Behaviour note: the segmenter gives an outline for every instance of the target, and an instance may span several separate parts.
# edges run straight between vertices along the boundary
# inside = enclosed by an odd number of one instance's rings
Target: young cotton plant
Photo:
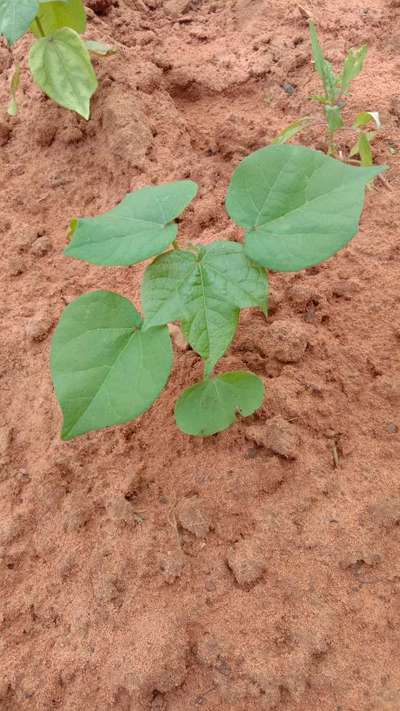
[[[91,61],[89,51],[101,54],[106,54],[113,50],[100,42],[85,41],[79,36],[86,30],[86,19],[85,10],[82,0],[0,0],[0,35],[3,35],[11,46],[30,30],[38,40],[32,45],[29,56],[29,64],[32,76],[43,92],[61,106],[74,111],[88,119],[90,114],[90,100],[97,88],[98,83]],[[10,86],[11,98],[8,110],[10,115],[16,115],[17,111],[16,95],[20,80],[20,66],[16,65]]]
[[[109,291],[95,291],[79,297],[64,310],[53,337],[51,353],[51,367],[54,386],[64,417],[62,438],[67,440],[92,430],[128,422],[149,408],[162,391],[168,379],[172,363],[172,350],[167,323],[178,321],[188,342],[204,361],[204,379],[185,390],[176,402],[175,415],[178,427],[187,434],[202,436],[214,434],[228,428],[239,415],[248,416],[261,406],[264,396],[264,383],[255,375],[244,370],[213,375],[214,368],[228,348],[235,335],[241,309],[255,307],[267,311],[268,285],[267,269],[288,272],[300,270],[319,263],[334,254],[355,235],[363,204],[365,187],[384,168],[378,167],[360,168],[352,167],[314,150],[299,146],[268,146],[246,157],[234,172],[227,194],[226,209],[233,221],[245,230],[244,244],[224,240],[180,246],[177,241],[178,226],[175,220],[196,196],[197,185],[189,180],[140,189],[127,195],[118,206],[99,216],[74,220],[71,225],[71,238],[64,254],[98,265],[131,265],[155,256],[145,271],[141,287],[142,317],[128,299]]]
[[[367,54],[368,49],[367,44],[358,49],[350,49],[344,61],[341,71],[336,75],[330,62],[325,59],[318,37],[317,28],[312,21],[309,26],[313,59],[315,68],[322,81],[324,91],[322,95],[312,96],[312,100],[323,106],[327,129],[328,154],[337,157],[336,135],[338,130],[346,128],[342,114],[352,82],[362,70]],[[380,128],[379,112],[361,112],[356,117],[351,128],[357,132],[357,140],[349,154],[349,158],[359,154],[361,166],[366,167],[373,165],[371,143],[375,136],[375,131],[365,130],[369,125],[373,125],[376,129]],[[281,144],[286,142],[301,131],[311,126],[314,122],[310,117],[305,117],[296,120],[284,129],[275,139],[275,143]]]

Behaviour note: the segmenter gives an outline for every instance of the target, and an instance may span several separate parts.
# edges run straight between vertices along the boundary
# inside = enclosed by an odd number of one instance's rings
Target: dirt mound
[[[270,318],[249,311],[242,314],[238,337],[218,369],[249,368],[263,378],[268,396],[258,414],[205,441],[187,437],[176,430],[172,414],[178,393],[201,375],[198,355],[176,344],[175,370],[161,399],[135,423],[65,443],[59,442],[60,414],[52,390],[47,361],[51,334],[64,305],[87,290],[106,287],[138,300],[141,268],[100,268],[62,257],[70,218],[96,214],[115,205],[129,189],[188,177],[200,183],[199,196],[183,217],[180,233],[189,240],[242,237],[224,212],[224,197],[233,169],[245,154],[268,143],[291,119],[311,113],[308,97],[319,89],[311,67],[306,21],[296,4],[277,0],[91,0],[88,36],[116,45],[118,54],[95,61],[100,81],[89,123],[55,106],[32,84],[25,61],[29,37],[19,42],[14,53],[22,62],[22,91],[18,118],[0,118],[2,208],[0,213],[2,301],[0,451],[0,709],[7,711],[107,711],[269,710],[396,711],[400,708],[398,597],[400,592],[399,419],[400,270],[398,233],[399,127],[398,3],[381,0],[311,2],[329,58],[336,64],[348,47],[369,42],[367,66],[355,83],[349,111],[380,110],[384,126],[373,146],[377,161],[391,165],[387,178],[392,190],[380,184],[369,191],[359,237],[326,264],[297,274],[272,274]],[[6,106],[11,68],[8,50],[0,46],[0,105]],[[317,126],[301,137],[307,145],[321,146],[322,136]]]

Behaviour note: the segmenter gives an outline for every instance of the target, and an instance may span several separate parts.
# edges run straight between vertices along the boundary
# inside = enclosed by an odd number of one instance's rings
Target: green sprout
[[[337,132],[343,129],[348,129],[345,125],[342,113],[345,106],[352,82],[362,70],[367,55],[368,47],[364,45],[358,49],[350,49],[345,59],[341,71],[336,75],[330,62],[325,59],[319,40],[315,24],[311,20],[309,26],[313,59],[315,68],[322,81],[324,91],[322,95],[315,95],[310,98],[323,107],[324,114],[326,121],[328,154],[335,157],[339,156],[336,140]],[[362,112],[356,117],[351,129],[357,131],[357,142],[350,151],[349,158],[359,155],[361,166],[367,167],[373,164],[371,145],[377,131],[361,130],[372,122],[377,130],[381,126],[378,112]],[[296,120],[281,132],[276,138],[274,143],[285,143],[297,134],[315,123],[311,117],[305,117]]]
[[[255,375],[245,371],[215,373],[214,369],[234,339],[241,309],[258,307],[267,314],[268,296],[268,270],[291,272],[301,270],[324,261],[346,245],[357,232],[367,184],[385,168],[381,167],[353,167],[304,146],[273,145],[254,152],[242,161],[233,174],[226,197],[226,210],[231,219],[245,231],[244,244],[220,239],[211,243],[180,243],[176,219],[195,197],[198,187],[193,181],[187,180],[143,188],[129,194],[114,208],[102,215],[72,220],[66,256],[105,266],[129,266],[154,257],[145,270],[141,286],[141,315],[128,299],[110,291],[94,291],[79,297],[65,308],[52,339],[51,368],[54,387],[63,415],[62,439],[67,440],[90,431],[128,422],[145,412],[159,396],[169,378],[173,357],[168,324],[178,322],[189,345],[200,357],[204,365],[204,379],[183,391],[174,408],[177,426],[188,435],[205,436],[226,430],[239,415],[249,416],[261,406],[264,398],[264,383]]]
[[[88,120],[90,113],[90,100],[97,88],[98,84],[89,53],[107,54],[113,50],[102,42],[84,41],[80,35],[86,30],[86,15],[82,0],[0,0],[0,35],[3,35],[11,46],[27,32],[31,31],[38,40],[32,45],[29,56],[29,65],[33,78],[43,92],[61,106],[75,111]],[[20,83],[20,70],[17,64],[10,84],[11,96],[8,112],[11,116],[15,116],[17,112],[16,94]]]

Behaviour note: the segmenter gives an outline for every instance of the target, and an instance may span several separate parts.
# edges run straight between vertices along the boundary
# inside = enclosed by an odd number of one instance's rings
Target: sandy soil
[[[20,114],[16,120],[0,117],[1,250],[0,579],[0,710],[5,711],[142,711],[264,711],[398,711],[400,707],[400,440],[400,298],[399,186],[400,66],[400,3],[396,0],[309,0],[330,59],[336,64],[348,47],[368,42],[370,50],[365,70],[355,83],[348,111],[380,110],[384,126],[374,147],[377,161],[389,164],[388,184],[369,189],[359,237],[327,264],[295,275],[271,275],[271,314],[267,323],[257,312],[244,312],[234,345],[219,367],[248,367],[264,379],[268,394],[262,410],[224,433],[201,442],[178,433],[172,415],[177,394],[201,373],[197,355],[176,349],[175,367],[166,392],[150,411],[130,425],[86,436],[66,444],[59,442],[60,414],[52,389],[47,363],[51,333],[65,304],[90,288],[109,288],[137,299],[142,268],[97,268],[62,256],[67,226],[72,216],[96,214],[115,205],[127,191],[148,184],[189,177],[201,184],[200,196],[185,213],[181,233],[190,240],[241,237],[224,212],[223,199],[232,171],[242,157],[269,142],[279,129],[298,116],[318,112],[307,99],[319,86],[311,67],[306,22],[294,1],[267,0],[89,0],[89,37],[115,43],[119,54],[95,62],[101,82],[89,123],[53,105],[33,86],[24,63]],[[6,106],[11,59],[5,47],[0,47],[0,105]],[[319,127],[302,135],[305,144],[323,148]],[[30,40],[23,39],[14,50],[24,60]],[[351,136],[345,133],[343,147],[350,146]]]

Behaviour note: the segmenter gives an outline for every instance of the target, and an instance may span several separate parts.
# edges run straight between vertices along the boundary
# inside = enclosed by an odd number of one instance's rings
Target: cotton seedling
[[[80,35],[86,30],[86,16],[82,0],[0,0],[0,35],[3,35],[11,46],[27,32],[31,31],[37,39],[32,46],[29,55],[29,65],[33,78],[45,94],[61,106],[73,110],[88,120],[90,113],[90,100],[98,85],[97,79],[91,62],[90,53],[107,54],[113,50],[102,42],[84,41]],[[11,99],[8,109],[10,115],[15,116],[17,112],[16,95],[20,80],[20,67],[16,65],[10,84]]]
[[[324,93],[310,98],[322,106],[326,122],[328,154],[337,157],[338,153],[336,142],[337,132],[342,129],[350,130],[344,125],[343,112],[352,81],[356,78],[363,68],[368,49],[366,44],[358,49],[350,49],[345,59],[341,71],[336,75],[330,62],[325,59],[319,40],[315,24],[311,21],[309,25],[312,53],[315,68],[322,81]],[[357,142],[350,152],[348,158],[359,155],[361,165],[365,167],[373,165],[371,143],[375,135],[375,131],[360,130],[364,127],[373,122],[376,129],[380,128],[380,121],[378,112],[363,112],[357,115],[351,128],[357,132]],[[273,142],[282,144],[288,141],[297,134],[316,122],[310,117],[305,117],[296,120],[282,131]]]
[[[127,266],[155,257],[145,270],[141,286],[141,316],[130,300],[110,291],[94,291],[81,296],[65,308],[54,334],[51,351],[51,369],[55,389],[63,414],[62,438],[66,440],[90,431],[130,421],[148,409],[163,390],[170,373],[173,355],[167,324],[178,322],[188,342],[204,363],[204,379],[185,390],[174,405],[177,426],[185,433],[198,436],[212,435],[229,427],[238,415],[249,416],[261,406],[264,396],[264,383],[254,374],[244,371],[214,373],[214,369],[234,338],[241,309],[257,307],[267,313],[268,295],[268,270],[292,272],[316,265],[340,250],[356,233],[364,199],[365,186],[384,169],[380,167],[353,167],[304,146],[273,145],[254,152],[242,161],[234,173],[227,193],[226,208],[231,219],[245,231],[244,243],[220,240],[205,244],[180,244],[176,219],[195,197],[198,185],[189,180],[142,188],[127,195],[119,205],[102,215],[72,220],[66,255],[98,265]]]

